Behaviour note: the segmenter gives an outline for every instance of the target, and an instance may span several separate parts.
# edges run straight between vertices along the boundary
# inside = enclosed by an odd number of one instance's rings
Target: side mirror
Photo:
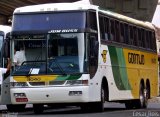
[[[4,49],[3,53],[3,57],[8,58],[10,58],[10,43],[9,39],[5,39],[4,46],[3,50]]]

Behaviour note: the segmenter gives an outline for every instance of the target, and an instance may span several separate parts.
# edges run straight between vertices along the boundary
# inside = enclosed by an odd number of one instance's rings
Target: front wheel
[[[104,110],[105,96],[105,90],[102,84],[100,95],[101,95],[101,100],[98,102],[96,102],[86,103],[80,106],[82,111],[87,112],[85,111],[89,112],[91,111],[92,112],[103,112]]]
[[[20,104],[16,105],[8,104],[10,105],[6,105],[6,106],[8,110],[8,111],[13,112],[17,112],[24,111],[26,106],[25,104]]]
[[[44,109],[44,105],[40,104],[33,104],[33,109],[35,114],[39,114],[43,113]]]
[[[105,96],[105,89],[103,85],[101,87],[101,93],[100,91],[101,97],[101,101],[100,102],[96,102],[92,103],[92,109],[97,112],[103,112],[104,110]]]

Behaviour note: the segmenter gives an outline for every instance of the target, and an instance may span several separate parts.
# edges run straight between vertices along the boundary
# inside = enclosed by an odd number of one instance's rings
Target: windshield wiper
[[[58,63],[56,58],[54,58],[52,59],[58,68],[59,68],[63,75],[66,75],[65,71],[63,69],[59,64],[60,63]],[[53,69],[52,71],[54,71]],[[50,69],[51,69],[51,68],[50,67]]]
[[[39,67],[35,67],[37,66],[36,63],[45,63],[45,61],[25,61],[22,63],[22,67],[25,63],[34,63],[30,65],[29,72],[27,74],[28,78],[32,73],[32,72],[34,69],[35,68],[41,68]],[[28,66],[29,66],[29,65],[28,64]]]
[[[27,76],[28,77],[30,77],[33,70],[33,68],[31,68],[28,73]]]

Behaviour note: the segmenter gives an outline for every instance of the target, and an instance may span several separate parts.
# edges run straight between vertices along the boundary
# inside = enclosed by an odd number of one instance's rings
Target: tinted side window
[[[93,30],[97,30],[97,23],[96,12],[93,12],[89,11],[87,15],[87,27],[93,29]]]
[[[110,22],[111,35],[111,40],[114,41],[115,39],[115,22],[116,21],[112,20]]]
[[[143,47],[142,40],[142,34],[141,29],[138,29],[138,45],[141,47]]]
[[[110,40],[110,27],[109,29],[110,22],[109,18],[105,17],[104,20],[104,25],[105,29],[104,27],[105,32],[104,37],[105,35],[105,40]]]
[[[120,42],[120,38],[119,40],[120,34],[120,23],[117,21],[115,21],[115,40],[118,42]]]
[[[136,46],[138,46],[138,42],[137,35],[138,37],[137,27],[133,27],[133,32],[134,44]]]
[[[122,23],[120,23],[120,42],[124,43],[124,24]]]
[[[155,33],[153,32],[151,32],[151,38],[152,46],[152,50],[156,51],[156,42]]]
[[[128,27],[129,29],[128,24],[125,24],[124,31],[124,40],[127,45],[129,42],[129,32]]]
[[[103,39],[104,41],[105,37],[104,26],[105,25],[104,22],[104,17],[101,15],[99,15],[99,21],[100,31],[100,35],[101,39]]]

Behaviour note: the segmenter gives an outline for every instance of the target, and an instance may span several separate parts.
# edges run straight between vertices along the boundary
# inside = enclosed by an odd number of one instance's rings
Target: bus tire
[[[42,104],[33,104],[33,110],[35,114],[39,114],[43,113],[44,109],[44,105]]]
[[[85,112],[103,112],[104,110],[105,96],[105,88],[102,84],[101,89],[101,93],[100,91],[101,99],[99,102],[96,102],[86,103],[80,106],[82,111]]]
[[[135,101],[136,106],[135,104],[136,108],[140,109],[141,108],[145,108],[146,104],[146,98],[145,94],[146,96],[145,92],[146,93],[145,87],[143,83],[140,84],[139,93],[139,98],[140,99],[136,100]]]
[[[24,111],[26,106],[25,104],[19,104],[15,105],[11,104],[10,104],[6,105],[6,106],[8,110],[8,111],[13,112],[17,112]]]
[[[145,101],[143,107],[146,108],[147,108],[148,104],[148,99],[150,99],[150,86],[149,79],[146,84],[146,88],[144,90]]]
[[[134,100],[128,100],[130,101],[126,101],[125,104],[126,109],[133,109],[134,107]]]
[[[91,107],[94,112],[103,112],[104,111],[104,107],[105,99],[106,98],[105,95],[106,91],[105,93],[105,88],[103,84],[102,83],[101,89],[101,93],[100,91],[101,98],[100,102],[96,102],[92,103],[92,106]]]
[[[90,112],[91,111],[91,107],[89,103],[85,103],[81,105],[80,104],[81,111],[84,112]]]
[[[147,84],[146,87],[144,90],[144,94],[145,100],[144,101],[143,108],[147,108],[148,104],[148,100],[150,97],[150,88]]]

